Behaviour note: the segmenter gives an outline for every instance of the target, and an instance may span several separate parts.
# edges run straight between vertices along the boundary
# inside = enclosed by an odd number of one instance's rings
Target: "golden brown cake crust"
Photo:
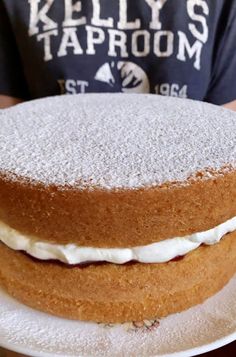
[[[131,190],[101,190],[97,189],[83,190],[72,188],[60,188],[56,186],[33,185],[22,180],[11,181],[8,176],[0,176],[0,220],[24,234],[32,235],[42,240],[60,244],[76,243],[82,246],[105,247],[129,247],[143,245],[169,238],[186,235],[207,230],[216,226],[235,216],[236,216],[236,171],[217,175],[209,179],[202,179],[199,174],[198,180],[189,180],[188,184],[182,185],[171,183],[160,187]]]
[[[180,260],[162,264],[142,264],[138,263],[122,265],[108,264],[90,265],[82,268],[76,267],[70,267],[52,262],[45,262],[34,260],[22,253],[13,251],[0,243],[0,250],[1,261],[0,270],[0,285],[6,289],[10,294],[24,303],[34,308],[56,315],[73,319],[88,320],[104,322],[119,322],[160,317],[186,309],[201,302],[221,289],[236,272],[236,232],[227,235],[219,244],[211,246],[203,246],[190,253]]]

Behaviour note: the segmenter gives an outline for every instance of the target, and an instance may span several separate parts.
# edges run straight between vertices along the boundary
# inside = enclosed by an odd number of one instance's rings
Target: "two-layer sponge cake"
[[[67,318],[108,322],[118,322],[159,317],[188,308],[203,301],[223,287],[236,271],[236,113],[208,104],[195,101],[162,97],[153,95],[92,94],[87,95],[63,96],[32,101],[0,112],[0,285],[13,296],[31,307]]]

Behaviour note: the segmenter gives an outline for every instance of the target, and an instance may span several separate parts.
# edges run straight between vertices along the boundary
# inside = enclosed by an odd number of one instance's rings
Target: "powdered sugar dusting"
[[[135,330],[127,329],[127,325],[116,325],[109,328],[99,324],[62,319],[45,314],[29,308],[12,299],[0,289],[0,345],[36,356],[61,356],[65,357],[80,356],[87,357],[91,356],[104,357],[112,356],[116,357],[155,356],[161,356],[178,352],[180,356],[192,356],[211,349],[209,345],[205,350],[204,346],[214,342],[212,349],[234,340],[236,335],[236,276],[223,290],[203,303],[181,313],[172,315],[160,320],[160,324],[151,329],[143,328]],[[218,344],[214,343],[221,338]]]
[[[120,188],[136,188],[162,184],[168,181],[185,181],[189,176],[205,169],[219,170],[226,165],[236,166],[236,113],[216,106],[196,101],[152,95],[130,94],[81,94],[72,96],[61,96],[42,99],[22,104],[10,109],[0,111],[0,172],[6,172],[38,182],[61,185],[76,185],[82,188],[88,186],[96,186],[107,189]]]

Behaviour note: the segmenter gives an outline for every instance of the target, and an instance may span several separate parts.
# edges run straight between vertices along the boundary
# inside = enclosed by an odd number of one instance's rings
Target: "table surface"
[[[228,345],[214,351],[200,355],[203,357],[235,357],[236,353],[236,341]],[[6,350],[0,349],[0,357],[25,357],[25,356],[12,352]]]

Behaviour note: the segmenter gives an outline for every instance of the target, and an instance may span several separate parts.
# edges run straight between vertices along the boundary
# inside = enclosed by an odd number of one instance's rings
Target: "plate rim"
[[[150,357],[193,357],[208,352],[212,351],[227,345],[231,343],[236,340],[236,327],[235,330],[209,343],[208,343],[181,351],[174,352],[167,354],[155,354]],[[32,357],[84,357],[87,355],[75,355],[71,354],[67,355],[56,352],[57,351],[51,352],[45,352],[38,350],[36,350],[29,348],[22,347],[21,345],[12,343],[7,341],[7,339],[0,335],[0,347],[1,347],[10,351],[26,355]],[[4,289],[0,287],[0,292],[2,291],[6,296],[27,308],[27,306],[21,303],[8,294]],[[236,274],[235,276],[231,279],[236,279]],[[32,309],[36,311],[38,310]],[[50,316],[49,314],[46,315]]]
[[[155,355],[151,357],[192,357],[218,349],[231,343],[236,340],[236,331],[228,335],[227,335],[213,342],[197,347],[183,351],[176,352],[169,354]],[[36,351],[22,347],[14,345],[13,346],[9,343],[5,341],[5,342],[0,339],[0,345],[1,347],[10,351],[18,353],[23,354],[30,357],[55,357],[59,356],[68,357],[85,357],[81,355],[68,355],[55,353],[51,353]]]

